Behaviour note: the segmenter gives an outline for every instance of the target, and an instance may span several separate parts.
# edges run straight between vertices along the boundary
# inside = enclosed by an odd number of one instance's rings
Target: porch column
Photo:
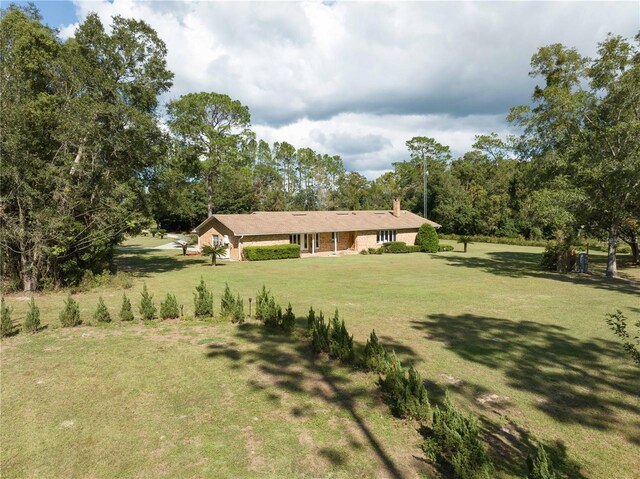
[[[315,253],[315,234],[310,235],[312,236],[312,255],[316,254]]]
[[[334,254],[338,255],[337,254],[337,232],[334,232]]]

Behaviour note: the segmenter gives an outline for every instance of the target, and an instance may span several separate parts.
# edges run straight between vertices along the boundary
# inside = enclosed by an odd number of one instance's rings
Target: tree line
[[[3,287],[28,290],[76,283],[87,269],[96,273],[112,267],[114,248],[126,236],[154,223],[168,230],[189,231],[212,213],[246,213],[254,211],[389,209],[394,196],[401,199],[403,208],[424,215],[443,225],[441,232],[570,241],[579,234],[610,238],[609,274],[615,275],[616,246],[620,239],[629,242],[638,261],[637,235],[640,229],[640,95],[638,35],[634,42],[611,35],[599,44],[598,56],[593,60],[559,44],[541,48],[532,59],[532,76],[543,80],[533,93],[532,105],[512,108],[508,119],[524,132],[519,136],[478,135],[471,150],[458,158],[435,139],[417,135],[407,141],[407,160],[393,164],[393,169],[373,181],[345,168],[341,157],[283,142],[267,143],[252,132],[250,108],[224,94],[211,92],[188,93],[168,103],[165,114],[157,98],[171,88],[173,75],[166,66],[166,45],[145,22],[115,16],[108,30],[94,13],[80,24],[74,36],[64,41],[43,22],[36,8],[11,6],[2,12],[0,61],[2,124],[0,184],[1,192],[0,214]],[[426,175],[428,184],[426,203],[422,185]]]

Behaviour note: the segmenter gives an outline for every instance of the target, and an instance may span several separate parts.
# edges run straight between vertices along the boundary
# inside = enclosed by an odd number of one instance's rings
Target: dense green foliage
[[[406,245],[406,243],[401,241],[390,242],[384,243],[381,249],[385,253],[406,253],[421,252],[423,247],[416,245]]]
[[[131,302],[124,292],[123,294],[122,305],[119,313],[119,317],[121,321],[133,321],[134,317]]]
[[[115,16],[107,29],[95,14],[90,14],[78,26],[73,37],[61,41],[54,30],[46,26],[34,8],[9,6],[0,19],[0,70],[3,80],[0,84],[3,130],[1,144],[2,167],[0,173],[2,204],[0,211],[2,274],[13,287],[29,290],[40,288],[47,284],[62,285],[77,284],[86,269],[98,273],[112,266],[113,250],[125,233],[139,230],[147,215],[145,192],[147,173],[165,154],[165,136],[160,128],[157,114],[158,96],[169,89],[173,76],[166,68],[166,46],[145,22]]]
[[[11,317],[12,312],[13,308],[5,304],[4,297],[0,301],[0,336],[4,337],[12,335],[15,331],[15,326]]]
[[[108,323],[112,321],[110,314],[104,301],[100,295],[97,307],[94,313],[94,320],[100,323]]]
[[[34,298],[32,297],[29,303],[29,307],[24,323],[23,328],[25,332],[29,332],[34,333],[38,331],[40,327],[40,311],[38,307],[35,302]]]
[[[202,277],[194,293],[194,313],[195,317],[213,317],[213,294],[209,291]]]
[[[558,478],[553,469],[553,465],[551,460],[543,445],[541,443],[536,449],[534,457],[529,456],[527,462],[528,470],[527,479],[558,479]]]
[[[139,306],[139,311],[141,316],[143,320],[148,321],[154,320],[157,315],[157,309],[153,300],[153,295],[149,293],[146,283],[143,285],[143,289],[141,293],[141,298]]]
[[[248,246],[243,248],[243,254],[244,258],[250,261],[272,260],[277,259],[285,259],[300,258],[300,245],[294,244],[281,244],[283,245],[261,246]]]
[[[640,319],[635,324],[635,333],[629,333],[627,324],[628,318],[619,309],[614,313],[608,313],[606,316],[606,321],[614,332],[623,342],[623,348],[636,364],[640,366]]]
[[[271,329],[278,329],[288,333],[292,332],[295,326],[295,316],[289,304],[284,315],[280,306],[268,289],[263,285],[262,289],[256,294],[256,319],[262,322],[267,327]]]
[[[64,308],[60,311],[59,316],[59,320],[63,328],[64,327],[73,327],[77,326],[81,324],[79,306],[78,302],[73,299],[70,294],[64,301]]]
[[[416,236],[415,241],[415,245],[420,247],[421,251],[429,253],[438,253],[438,248],[439,242],[437,233],[434,227],[427,223],[423,223],[420,227]]]
[[[170,293],[167,293],[164,301],[161,301],[160,308],[160,318],[164,320],[167,319],[174,319],[180,317],[179,307],[176,296]]]
[[[481,434],[478,419],[470,415],[466,415],[454,406],[447,392],[443,404],[435,407],[433,415],[433,437],[428,439],[423,446],[424,451],[429,459],[450,464],[453,469],[455,478],[464,479],[492,479],[493,467],[487,455]]]

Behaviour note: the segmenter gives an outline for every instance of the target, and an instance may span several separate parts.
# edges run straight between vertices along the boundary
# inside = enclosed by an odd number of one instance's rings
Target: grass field
[[[58,329],[57,315],[65,295],[61,292],[36,296],[47,329],[35,336],[19,335],[2,341],[2,477],[436,477],[440,474],[423,461],[417,424],[392,419],[375,386],[375,377],[311,356],[303,339],[266,334],[253,320],[241,327],[221,322],[203,323],[188,321]],[[448,389],[457,404],[480,415],[499,477],[523,477],[526,450],[532,440],[543,440],[556,456],[565,456],[569,478],[635,478],[640,467],[640,370],[632,364],[604,322],[604,314],[618,308],[634,319],[640,314],[640,271],[622,267],[622,279],[608,281],[601,277],[604,256],[592,256],[594,276],[560,275],[537,270],[540,248],[473,244],[468,253],[328,257],[256,263],[230,263],[212,268],[205,257],[180,256],[180,250],[119,252],[119,265],[136,276],[127,293],[136,305],[144,281],[157,300],[169,291],[176,294],[187,315],[192,314],[192,291],[202,276],[218,299],[226,282],[248,299],[265,283],[284,306],[289,300],[298,316],[303,316],[311,305],[330,314],[337,307],[361,345],[374,327],[384,344],[421,371],[434,402]],[[76,295],[87,323],[101,294],[115,317],[123,291],[101,288]],[[23,319],[28,298],[17,293],[8,297],[16,319]],[[137,237],[127,244],[138,246]]]

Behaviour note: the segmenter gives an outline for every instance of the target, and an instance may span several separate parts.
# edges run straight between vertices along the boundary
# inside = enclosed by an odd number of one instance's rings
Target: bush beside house
[[[300,246],[296,244],[281,244],[283,245],[260,246],[248,246],[243,248],[243,253],[244,259],[251,261],[300,258]]]

